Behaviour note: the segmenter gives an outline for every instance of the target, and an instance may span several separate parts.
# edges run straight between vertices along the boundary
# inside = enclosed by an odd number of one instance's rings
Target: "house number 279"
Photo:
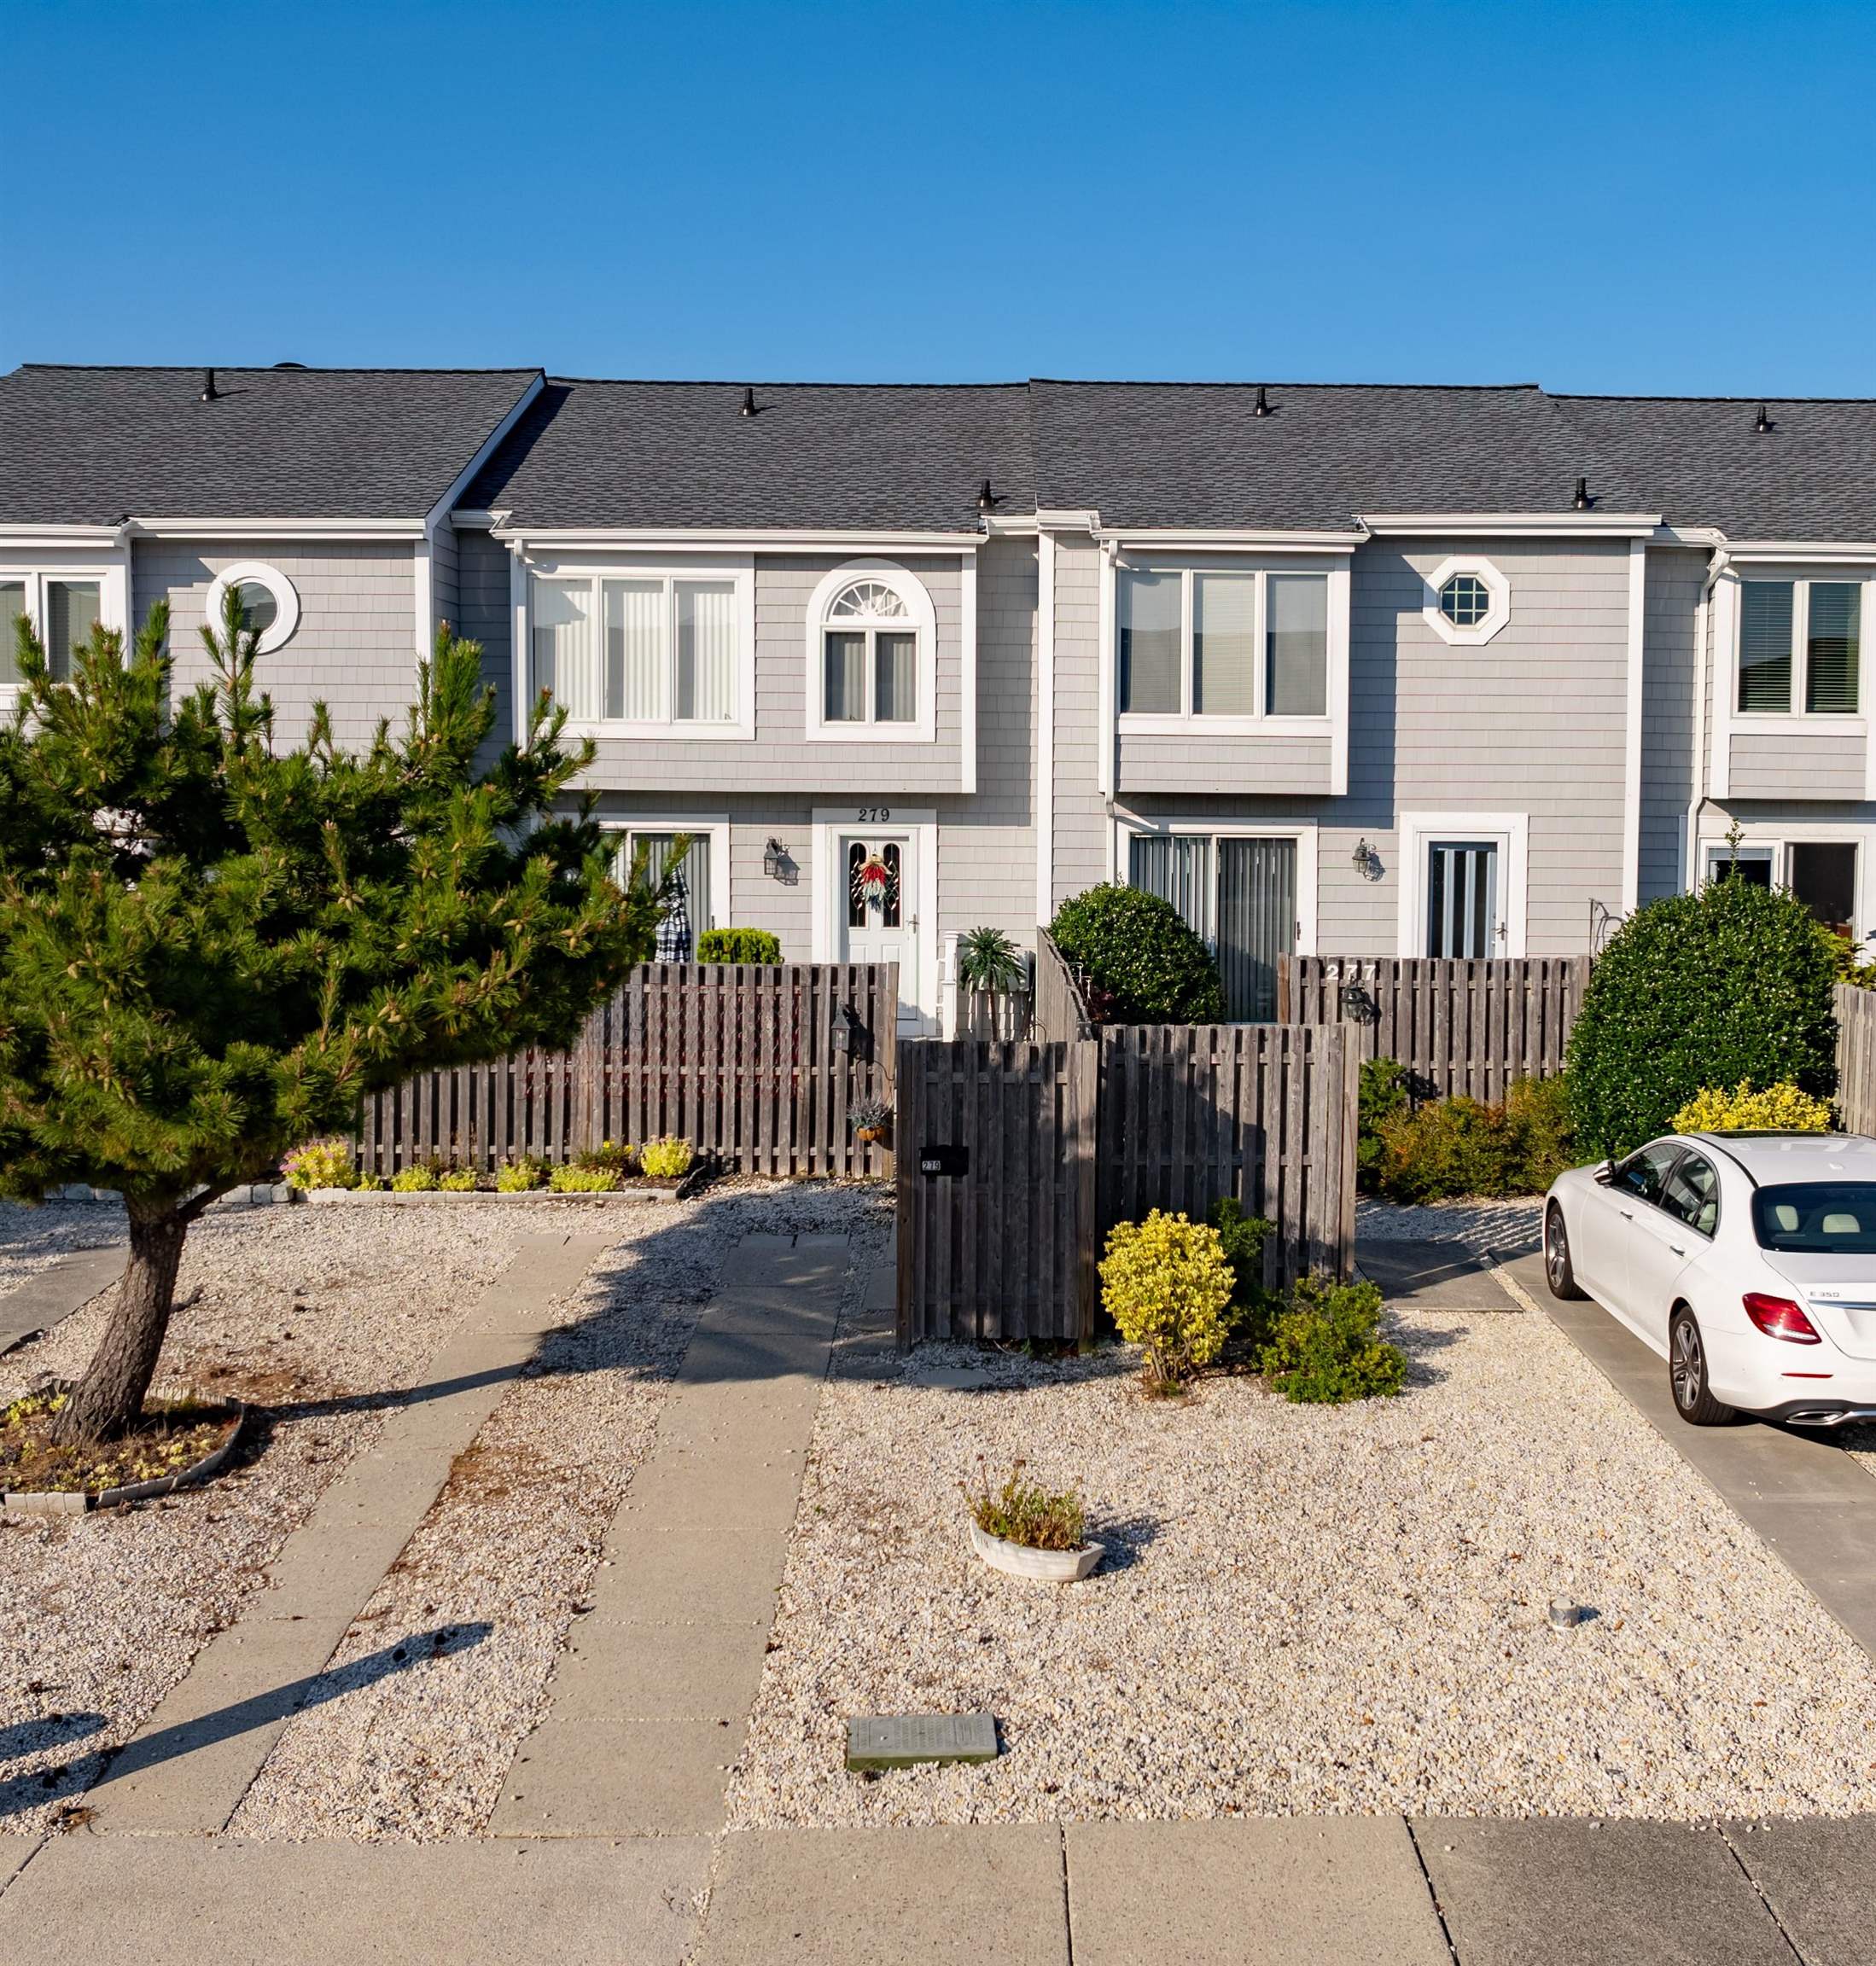
[[[883,806],[858,808],[858,822],[864,824],[886,823],[890,818],[890,808]]]

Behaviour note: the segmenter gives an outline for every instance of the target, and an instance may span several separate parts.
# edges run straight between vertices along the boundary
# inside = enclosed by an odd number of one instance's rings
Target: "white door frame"
[[[1527,952],[1528,815],[1524,813],[1476,811],[1398,814],[1397,826],[1401,867],[1397,951],[1404,958],[1426,955],[1427,848],[1436,840],[1475,840],[1498,846],[1501,914],[1506,933],[1500,957],[1524,957]]]
[[[938,1029],[940,1008],[937,857],[937,816],[935,809],[855,805],[838,807],[814,807],[812,812],[813,895],[811,904],[811,958],[822,964],[839,960],[840,934],[834,910],[848,899],[836,865],[835,841],[842,834],[876,835],[887,840],[900,835],[913,841],[915,854],[916,976],[900,978],[901,999],[916,1006],[922,1032],[934,1034]]]

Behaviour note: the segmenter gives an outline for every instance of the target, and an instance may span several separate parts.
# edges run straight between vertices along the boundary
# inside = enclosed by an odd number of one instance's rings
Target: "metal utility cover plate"
[[[849,1771],[883,1770],[925,1763],[988,1762],[997,1759],[995,1723],[990,1713],[856,1717],[848,1721],[846,1765]]]

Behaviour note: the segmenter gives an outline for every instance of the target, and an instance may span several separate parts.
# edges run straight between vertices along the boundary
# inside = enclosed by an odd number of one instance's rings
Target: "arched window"
[[[265,656],[285,644],[299,626],[300,599],[292,582],[277,568],[261,562],[240,562],[227,567],[213,579],[206,600],[207,623],[219,635],[224,594],[231,588],[236,591],[243,609],[247,628],[258,636],[257,653]]]
[[[935,614],[925,586],[904,569],[884,562],[863,561],[834,570],[819,585],[809,607],[809,735],[819,737],[926,738],[933,735],[935,691]]]

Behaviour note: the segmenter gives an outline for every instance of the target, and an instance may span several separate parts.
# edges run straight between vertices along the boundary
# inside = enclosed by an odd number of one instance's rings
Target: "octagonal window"
[[[1490,612],[1493,598],[1484,581],[1474,573],[1457,573],[1446,581],[1439,590],[1438,598],[1441,613],[1457,627],[1475,628]]]

